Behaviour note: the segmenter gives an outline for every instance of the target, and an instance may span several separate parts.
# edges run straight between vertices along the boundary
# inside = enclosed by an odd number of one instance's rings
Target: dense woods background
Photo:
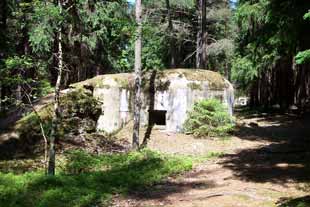
[[[268,107],[276,105],[285,109],[295,104],[301,111],[309,105],[309,50],[310,46],[309,5],[308,0],[241,0],[237,2],[230,2],[226,0],[161,0],[157,1],[143,0],[143,31],[142,66],[143,70],[183,67],[188,68],[204,68],[220,72],[233,82],[242,93],[250,96],[252,105]],[[10,110],[29,102],[25,94],[30,94],[32,101],[53,91],[57,77],[59,38],[60,32],[62,36],[61,44],[63,48],[64,76],[60,88],[66,88],[69,84],[87,79],[96,75],[108,73],[131,72],[134,68],[134,56],[135,28],[134,5],[122,0],[114,1],[82,0],[63,0],[60,7],[55,1],[21,0],[1,0],[0,5],[0,78],[1,114],[5,116]]]
[[[310,202],[309,195],[309,118],[305,112],[310,112],[310,0],[0,0],[0,206],[128,206],[114,203],[130,202],[133,197],[140,203],[155,197],[159,207],[170,202],[169,197],[173,194],[179,196],[171,199],[179,207],[181,201],[196,206],[210,205],[212,197],[223,205],[231,206],[243,204],[250,206],[307,206]],[[148,86],[150,97],[150,109],[154,109],[156,71],[171,68],[204,69],[219,72],[235,85],[235,96],[249,97],[251,107],[238,108],[236,119],[227,113],[226,107],[218,100],[203,100],[195,104],[185,123],[185,133],[172,133],[159,129],[152,134],[153,122],[149,120],[149,127],[140,127],[141,89],[143,72],[153,70]],[[110,134],[96,129],[98,118],[102,111],[102,102],[93,96],[93,86],[87,84],[65,93],[60,92],[72,84],[103,74],[121,73],[134,72],[135,76],[133,119],[120,131]],[[147,146],[138,139],[145,131],[145,140],[157,141]],[[165,122],[165,112],[160,110],[149,110],[150,114],[156,111]],[[273,110],[263,113],[255,107]],[[132,104],[130,91],[128,104]],[[208,159],[221,159],[210,163]],[[197,169],[192,167],[201,162]],[[127,134],[132,135],[130,142]],[[192,169],[192,173],[183,173]],[[196,204],[195,199],[202,203]]]

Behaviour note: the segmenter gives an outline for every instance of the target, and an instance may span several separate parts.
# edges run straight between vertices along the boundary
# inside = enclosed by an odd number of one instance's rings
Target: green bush
[[[234,128],[233,119],[228,113],[227,109],[219,100],[215,99],[209,99],[207,100],[203,100],[195,103],[193,109],[188,113],[188,117],[184,124],[184,128],[186,133],[192,134],[197,137],[225,136]]]

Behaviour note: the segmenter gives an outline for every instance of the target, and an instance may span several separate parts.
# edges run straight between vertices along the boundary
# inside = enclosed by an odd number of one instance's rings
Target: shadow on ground
[[[310,118],[285,115],[274,115],[270,116],[260,115],[255,117],[253,116],[247,119],[247,122],[240,125],[235,135],[242,139],[262,142],[262,145],[257,148],[244,149],[234,154],[227,154],[222,164],[225,167],[233,170],[235,176],[244,180],[258,182],[272,182],[282,184],[284,185],[289,182],[310,182]]]
[[[277,207],[309,207],[310,205],[310,196],[303,196],[305,197],[293,198],[284,198],[280,200],[277,204]]]
[[[14,139],[10,139],[0,144],[0,172],[7,173],[11,172],[16,173],[23,173],[27,172],[41,169],[44,165],[43,159],[44,153],[44,144],[42,140],[32,140]],[[130,144],[123,140],[116,140],[112,138],[107,137],[101,134],[91,133],[92,134],[77,135],[74,139],[70,139],[70,138],[58,140],[56,144],[56,150],[57,158],[60,154],[60,158],[66,152],[79,149],[82,149],[92,154],[115,153],[125,152],[129,151]]]
[[[211,181],[192,181],[190,182],[186,181],[174,182],[166,181],[155,185],[151,188],[149,189],[145,189],[145,191],[139,191],[130,193],[130,197],[135,199],[138,200],[142,200],[157,199],[163,201],[168,195],[172,194],[185,192],[192,189],[209,189],[217,186],[216,185],[215,183]]]

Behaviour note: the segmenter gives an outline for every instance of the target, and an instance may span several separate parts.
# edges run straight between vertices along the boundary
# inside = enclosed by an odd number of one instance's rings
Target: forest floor
[[[196,139],[188,135],[174,134],[168,133],[156,128],[152,130],[148,144],[149,148],[167,153],[197,156],[203,156],[214,152],[221,155],[217,158],[208,160],[199,164],[191,171],[180,176],[172,177],[142,192],[135,192],[126,197],[115,196],[113,206],[132,207],[165,206],[174,207],[246,207],[310,207],[310,147],[310,119],[289,115],[250,114],[252,115],[238,115],[238,129],[233,137],[221,139]],[[127,128],[118,135],[123,138],[129,138]]]
[[[115,195],[112,200],[112,206],[127,207],[149,207],[153,206],[184,207],[310,207],[310,117],[301,117],[294,115],[265,114],[252,112],[248,113],[237,113],[237,129],[232,137],[199,139],[195,138],[190,135],[178,134],[167,132],[156,126],[152,128],[141,130],[141,137],[148,137],[148,148],[168,154],[184,155],[188,157],[197,158],[199,161],[192,170],[180,175],[172,176],[164,181],[143,189],[143,191],[128,189],[129,193],[125,195]],[[12,160],[0,162],[0,171],[7,168],[15,170],[15,166],[7,167],[8,162],[17,163],[16,169],[23,168],[21,172],[27,171],[38,168],[43,164],[38,161],[38,167],[32,165],[37,162],[32,157],[28,159]],[[122,142],[130,144],[132,126],[130,124],[115,135]],[[133,168],[130,172],[126,166],[124,174],[138,171],[143,178],[143,171]],[[154,175],[159,174],[157,169],[150,169]],[[126,185],[129,180],[123,179],[121,187]],[[159,173],[164,173],[167,169],[163,167]],[[98,147],[97,141],[91,145]],[[89,185],[84,188],[89,191]],[[169,166],[177,168],[179,166]]]

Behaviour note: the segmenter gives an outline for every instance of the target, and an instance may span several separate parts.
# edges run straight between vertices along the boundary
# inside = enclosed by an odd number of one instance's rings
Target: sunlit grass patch
[[[68,154],[66,163],[63,167],[63,170],[55,176],[46,176],[40,171],[27,173],[19,175],[12,173],[0,173],[0,206],[13,207],[23,206],[24,207],[42,206],[46,207],[85,206],[91,206],[100,203],[100,205],[108,205],[110,197],[115,193],[127,194],[136,190],[143,189],[172,175],[180,173],[191,169],[193,164],[192,159],[183,157],[162,155],[162,154],[148,150],[143,151],[117,154],[91,155],[81,151],[75,151]]]

